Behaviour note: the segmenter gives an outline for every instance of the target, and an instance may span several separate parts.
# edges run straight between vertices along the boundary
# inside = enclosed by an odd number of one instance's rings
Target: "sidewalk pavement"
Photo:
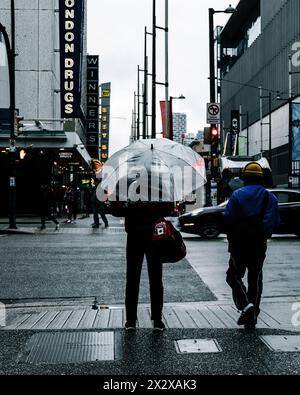
[[[58,218],[60,225],[59,230],[55,230],[55,224],[50,221],[46,221],[46,228],[42,230],[40,229],[41,223],[40,218],[36,216],[28,217],[23,217],[17,218],[17,229],[9,229],[9,224],[7,218],[0,218],[0,234],[4,235],[15,234],[42,235],[65,234],[78,234],[87,235],[105,232],[123,232],[124,220],[120,218],[116,218],[109,215],[107,216],[109,223],[109,228],[105,229],[103,223],[102,225],[100,220],[100,228],[92,228],[91,226],[93,222],[93,215],[86,217],[79,216],[75,224],[69,223],[68,225],[66,217]]]

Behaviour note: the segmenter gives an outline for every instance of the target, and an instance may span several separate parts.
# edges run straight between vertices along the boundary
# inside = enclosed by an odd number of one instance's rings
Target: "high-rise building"
[[[173,139],[174,142],[175,140],[178,144],[183,142],[183,137],[186,133],[187,129],[187,117],[185,113],[173,113],[172,116]]]
[[[87,22],[86,14],[87,1],[63,2],[56,0],[30,1],[15,0],[15,4],[16,78],[16,109],[20,116],[24,117],[24,125],[16,139],[17,154],[17,213],[33,212],[39,205],[40,186],[45,183],[54,185],[65,184],[73,180],[80,180],[80,174],[89,171],[91,158],[86,149],[86,76]],[[0,149],[0,186],[3,202],[0,206],[0,212],[7,213],[9,178],[9,130],[3,118],[9,104],[7,76],[1,72],[7,68],[7,60],[2,56],[5,52],[4,39],[0,37],[0,98]],[[0,0],[0,21],[4,25],[11,41],[11,23],[10,12],[11,2],[7,0]],[[17,153],[20,149],[25,150],[20,158]]]
[[[242,109],[241,120],[241,130],[239,141],[239,154],[256,155],[262,155],[268,159],[273,172],[274,185],[300,188],[300,77],[299,46],[300,26],[299,22],[300,8],[300,0],[241,0],[237,6],[236,10],[220,34],[220,42],[222,50],[220,62],[221,84],[221,103],[223,143],[227,132],[233,129],[231,116],[232,110],[239,110],[240,104]],[[291,93],[289,87],[289,77],[291,77]],[[229,154],[233,151],[233,144],[229,143],[231,147]]]

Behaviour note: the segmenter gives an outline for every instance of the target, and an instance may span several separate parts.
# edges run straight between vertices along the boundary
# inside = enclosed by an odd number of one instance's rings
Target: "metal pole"
[[[213,21],[214,11],[211,7],[209,10],[209,39],[210,67],[210,99],[211,103],[215,103],[215,74],[214,53],[214,26]]]
[[[169,135],[170,140],[173,140],[173,112],[173,98],[174,97],[170,96],[170,101],[169,99],[170,105],[170,137]]]
[[[146,139],[147,137],[147,103],[148,99],[147,97],[148,77],[148,66],[147,47],[147,31],[145,26],[144,55],[144,83],[143,102],[143,139]]]
[[[168,0],[165,0],[165,124],[166,122],[165,129],[166,137],[172,139],[171,135],[169,136],[169,105],[169,67],[168,46],[168,24],[169,26],[168,19]]]
[[[247,124],[247,156],[249,156],[249,112],[248,110],[246,114]]]
[[[260,116],[261,132],[261,155],[263,152],[263,103],[262,94],[263,90],[261,86],[259,86],[260,102]]]
[[[269,92],[269,164],[272,169],[272,101],[271,92]]]
[[[134,113],[133,111],[134,119],[134,123],[135,135],[135,139],[139,139],[137,135],[137,129],[136,114],[136,92],[134,92]]]
[[[9,193],[9,229],[17,229],[16,222],[16,158],[15,135],[15,69],[15,11],[14,0],[11,0],[11,48],[7,47],[8,51],[9,65],[10,91],[10,147],[9,151],[10,163],[10,170]]]
[[[137,77],[137,112],[137,138],[139,141],[140,137],[140,99],[139,101],[140,95],[140,78],[139,80],[140,70],[139,66],[138,64],[137,72],[138,76]]]
[[[153,22],[152,43],[152,125],[151,136],[152,138],[156,138],[156,0],[153,0]]]
[[[292,97],[292,58],[290,54],[289,56],[289,98],[291,101]]]

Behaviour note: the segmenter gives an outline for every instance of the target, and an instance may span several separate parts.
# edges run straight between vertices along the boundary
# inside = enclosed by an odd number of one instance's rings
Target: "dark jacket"
[[[129,203],[125,210],[125,229],[127,233],[134,233],[142,236],[151,237],[153,230],[154,223],[159,219],[170,215],[174,207],[174,204],[169,202],[137,202],[135,203]]]
[[[266,193],[268,194],[266,207],[263,216],[263,226],[264,238],[268,238],[271,237],[274,230],[279,224],[278,200],[274,195],[266,190],[263,186],[255,184],[249,184],[235,191],[232,195],[226,207],[224,215],[225,222],[227,230],[233,229],[238,223],[242,222],[247,223],[247,220],[251,217],[256,217],[260,215],[262,210]]]

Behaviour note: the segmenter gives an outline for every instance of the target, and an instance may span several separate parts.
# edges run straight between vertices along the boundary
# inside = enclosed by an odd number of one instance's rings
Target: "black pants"
[[[50,210],[43,210],[41,213],[41,222],[42,226],[46,226],[45,225],[46,218],[54,222],[56,225],[59,224],[59,223],[56,218],[52,215]]]
[[[68,205],[69,212],[68,213],[68,218],[69,220],[73,220],[75,221],[77,217],[77,201],[75,202],[70,202]]]
[[[233,300],[238,310],[243,310],[250,302],[255,306],[257,315],[259,314],[259,309],[263,286],[263,265],[266,255],[267,245],[265,240],[258,240],[254,242],[229,242],[229,251],[231,254],[229,262],[229,268],[227,272],[226,281],[232,289]],[[247,289],[242,280],[245,275],[247,269],[248,273],[248,287]]]
[[[127,239],[127,248],[126,252],[127,262],[127,270],[126,293],[125,301],[126,311],[126,317],[127,321],[135,322],[137,318],[137,310],[141,272],[144,256],[146,254],[150,289],[151,313],[151,320],[161,320],[162,316],[163,300],[162,264],[154,261],[151,257],[150,250],[150,237],[145,235],[129,233]]]
[[[93,203],[93,207],[94,223],[95,225],[99,225],[99,213],[105,226],[108,226],[108,222],[107,218],[105,214],[105,204],[102,202],[95,202],[97,203]]]

